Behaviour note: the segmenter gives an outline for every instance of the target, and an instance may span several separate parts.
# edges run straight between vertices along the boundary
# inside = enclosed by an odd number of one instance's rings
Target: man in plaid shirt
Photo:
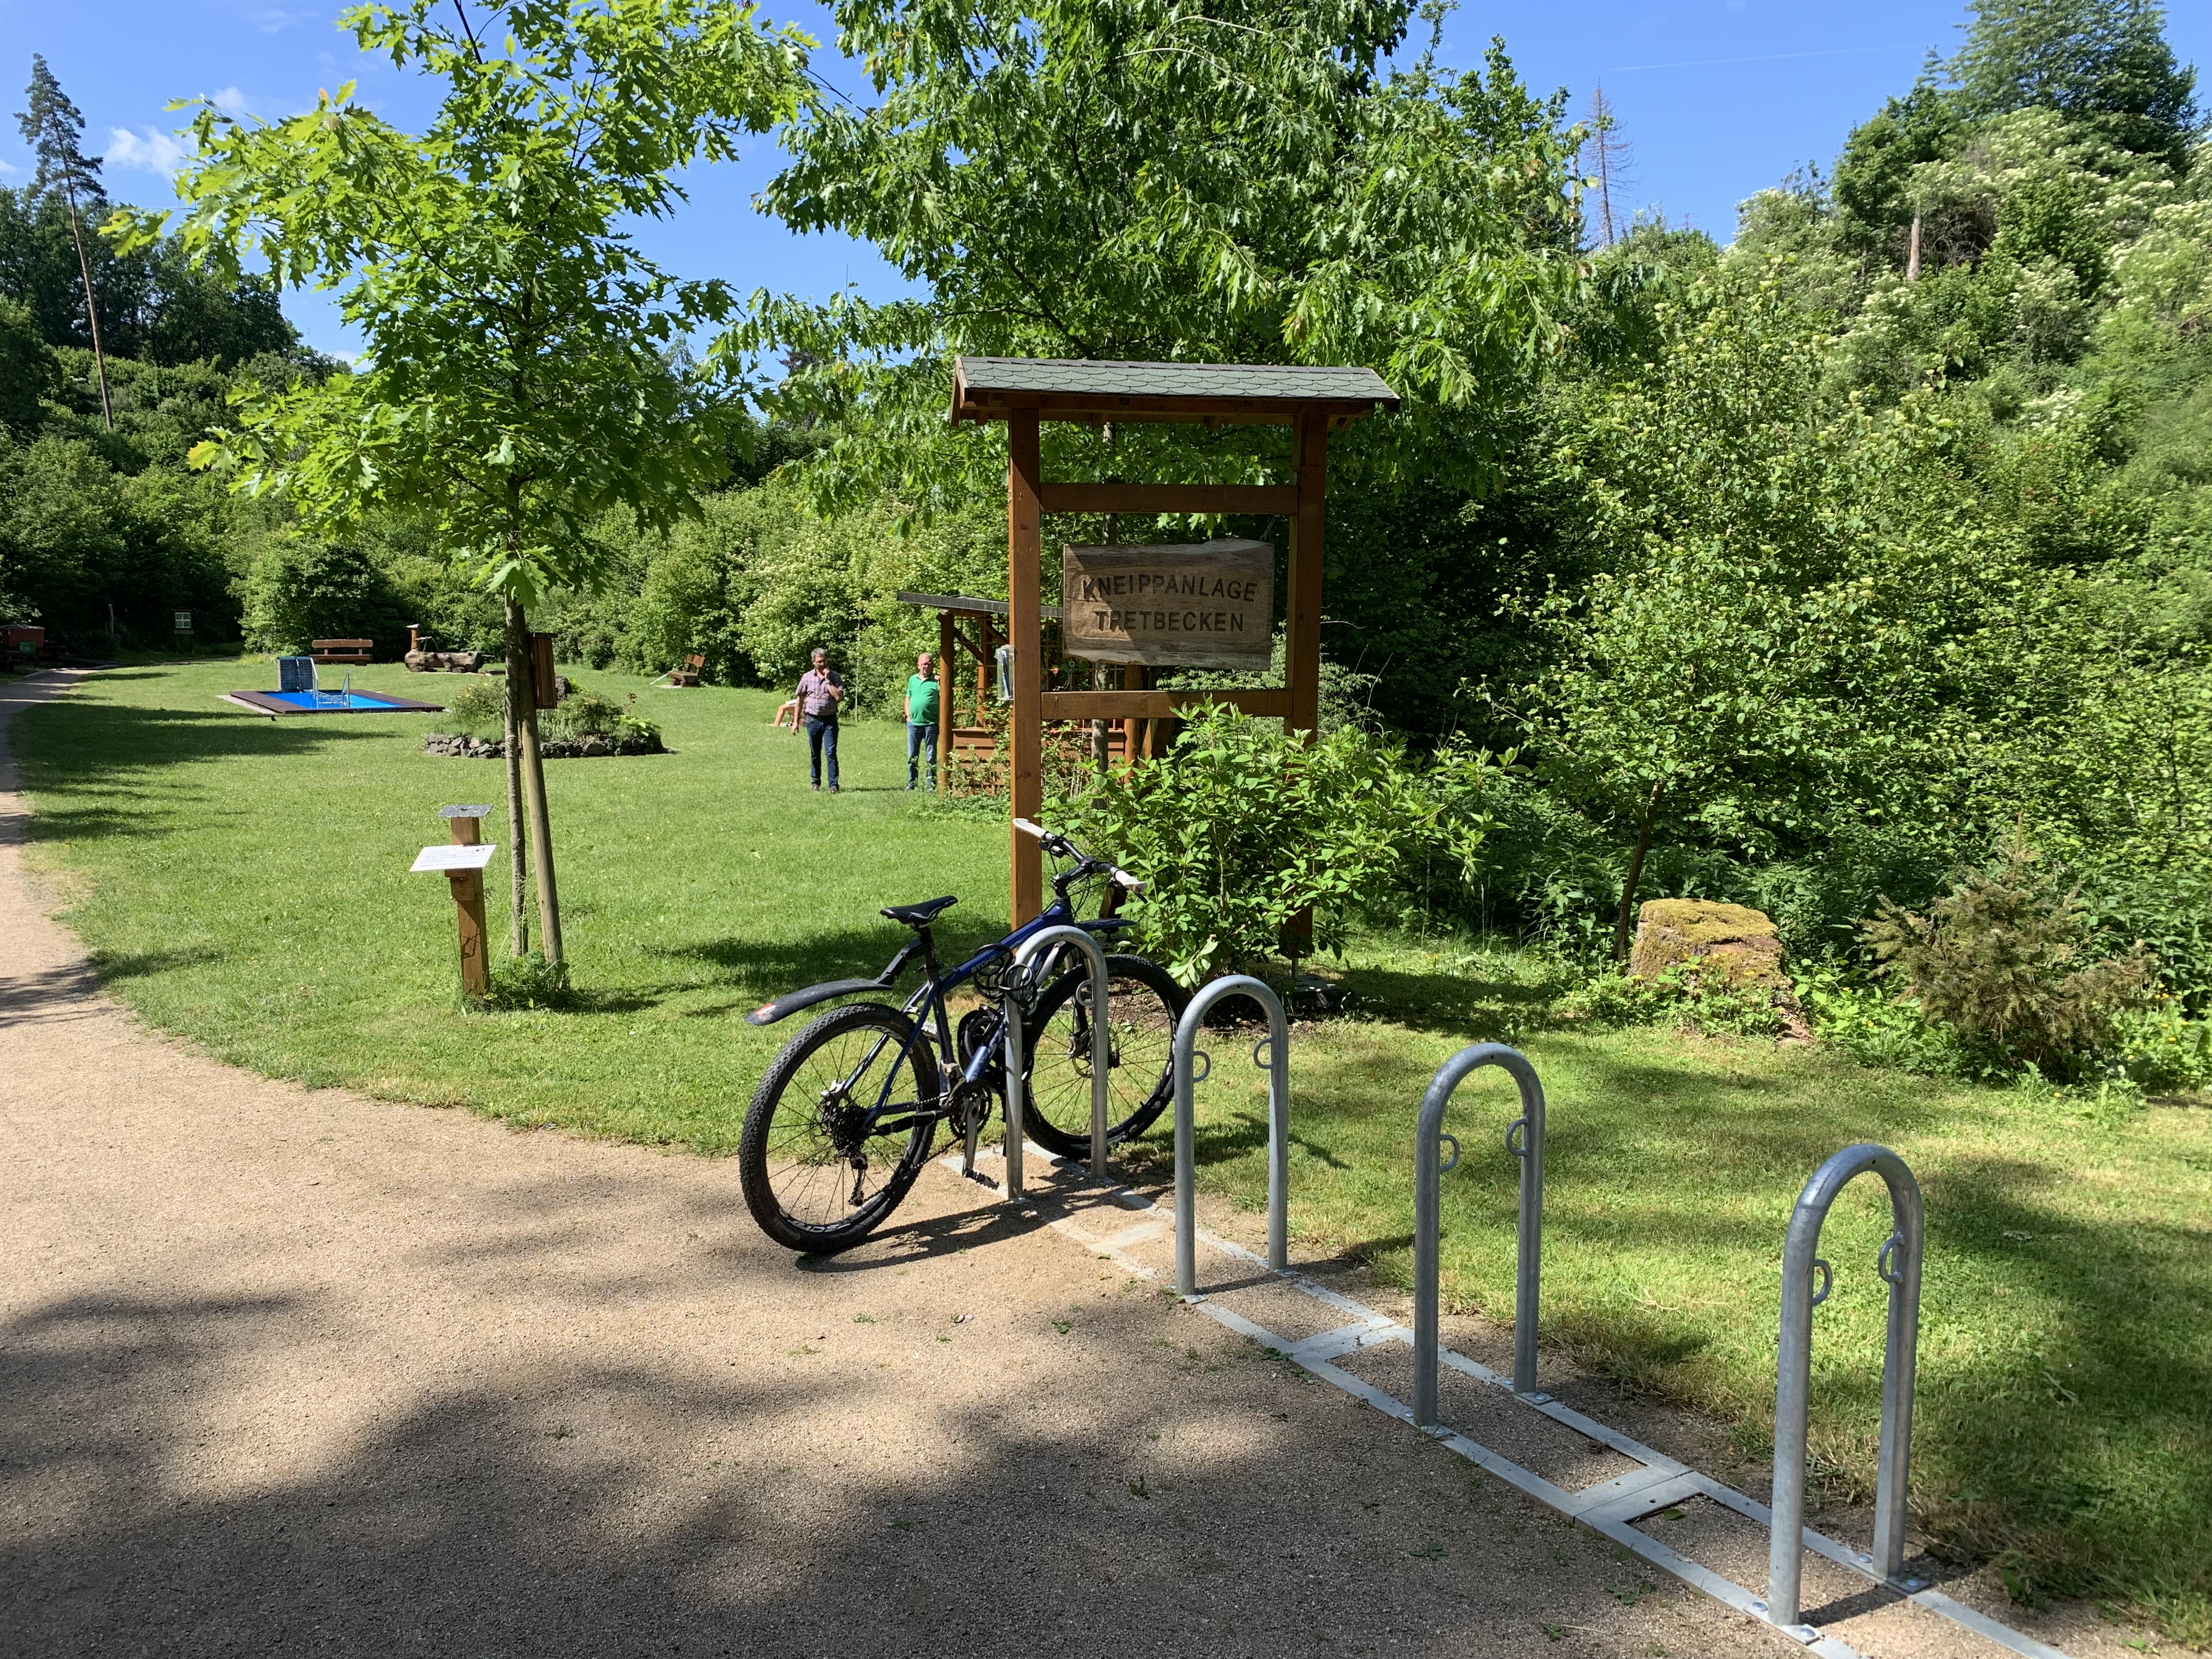
[[[817,647],[811,652],[811,667],[799,678],[795,694],[799,714],[809,737],[811,787],[817,791],[823,787],[823,761],[826,753],[829,793],[840,793],[837,750],[838,712],[845,690],[841,678],[827,666],[827,653]]]

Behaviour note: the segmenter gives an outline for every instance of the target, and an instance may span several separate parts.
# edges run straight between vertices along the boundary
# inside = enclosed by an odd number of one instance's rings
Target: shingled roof
[[[1036,407],[1046,418],[1283,422],[1314,411],[1345,418],[1398,405],[1398,397],[1377,374],[1366,368],[1297,365],[1255,365],[963,357],[956,360],[951,420],[1002,420],[1011,408]]]

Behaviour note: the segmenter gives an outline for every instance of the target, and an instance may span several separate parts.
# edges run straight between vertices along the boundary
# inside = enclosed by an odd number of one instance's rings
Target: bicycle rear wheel
[[[1108,1119],[1109,1145],[1141,1134],[1164,1110],[1172,1095],[1172,1039],[1188,995],[1160,966],[1139,956],[1108,956],[1109,1066]],[[1041,994],[1025,1030],[1029,1066],[1025,1133],[1061,1158],[1086,1158],[1091,1147],[1091,1015],[1088,969],[1079,965],[1054,980]]]
[[[830,1254],[858,1243],[885,1219],[908,1190],[932,1149],[940,1087],[935,1054],[903,1012],[881,1005],[855,1003],[834,1009],[810,1024],[781,1052],[762,1080],[745,1117],[738,1153],[741,1190],[756,1222],[775,1241],[805,1254]]]

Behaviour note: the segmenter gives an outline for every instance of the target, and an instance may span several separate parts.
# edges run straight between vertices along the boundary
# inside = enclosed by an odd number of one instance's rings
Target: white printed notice
[[[480,843],[471,845],[441,844],[423,848],[411,868],[410,872],[481,870],[487,866],[496,849],[496,843]]]

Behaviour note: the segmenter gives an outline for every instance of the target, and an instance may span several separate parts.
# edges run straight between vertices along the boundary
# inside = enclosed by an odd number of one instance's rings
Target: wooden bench
[[[311,641],[313,660],[319,665],[367,665],[371,662],[374,641],[368,639],[327,639]]]
[[[685,657],[683,666],[670,672],[666,678],[672,687],[696,687],[701,684],[704,660],[703,654],[691,653]]]

